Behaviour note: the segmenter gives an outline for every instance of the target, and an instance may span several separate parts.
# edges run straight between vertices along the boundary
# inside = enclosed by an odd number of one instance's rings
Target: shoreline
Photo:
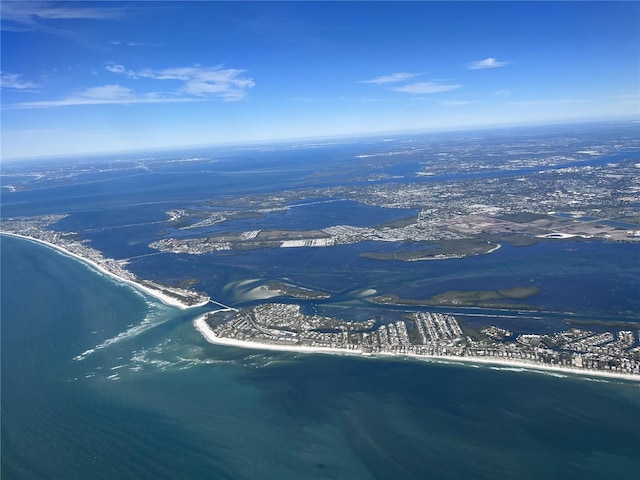
[[[475,364],[498,367],[505,367],[509,369],[522,369],[565,374],[573,374],[581,376],[596,377],[640,382],[640,375],[636,375],[598,370],[577,369],[533,363],[511,359],[505,360],[476,357],[441,356],[387,353],[366,353],[361,350],[351,350],[327,347],[313,347],[305,346],[268,344],[234,339],[216,336],[205,320],[207,313],[193,320],[194,328],[210,343],[220,345],[237,347],[241,348],[302,353],[310,354],[314,353],[336,355],[349,355],[367,358],[393,357],[398,358],[408,358],[439,363],[455,363],[464,365]]]
[[[209,303],[211,299],[192,305],[188,305],[175,298],[171,297],[138,282],[124,278],[114,273],[92,260],[81,256],[60,246],[44,240],[15,233],[0,231],[0,235],[5,235],[23,239],[29,241],[35,242],[53,249],[65,255],[82,262],[87,265],[119,282],[126,284],[159,300],[166,305],[176,307],[182,310],[186,310],[192,308],[201,307]]]

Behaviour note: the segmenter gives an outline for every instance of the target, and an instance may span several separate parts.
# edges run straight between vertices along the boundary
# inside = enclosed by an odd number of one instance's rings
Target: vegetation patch
[[[504,300],[521,300],[538,295],[540,291],[538,287],[532,286],[520,286],[514,288],[498,290],[475,290],[469,291],[451,290],[431,297],[427,299],[403,299],[394,294],[377,296],[372,299],[375,303],[382,304],[405,306],[468,306],[488,308],[525,309],[532,309],[532,306],[518,303],[505,302]]]

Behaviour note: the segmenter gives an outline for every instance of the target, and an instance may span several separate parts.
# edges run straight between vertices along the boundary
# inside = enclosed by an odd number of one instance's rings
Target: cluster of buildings
[[[238,218],[261,217],[272,211],[283,211],[296,202],[317,198],[343,199],[383,208],[401,208],[418,212],[414,221],[396,225],[359,227],[341,224],[325,227],[319,230],[282,230],[270,231],[252,230],[240,233],[199,233],[191,238],[166,238],[151,244],[152,248],[167,252],[196,254],[231,249],[294,247],[325,247],[371,241],[396,242],[436,241],[469,238],[481,234],[518,234],[543,238],[568,238],[573,237],[596,238],[608,241],[640,242],[640,222],[637,205],[640,200],[640,177],[637,163],[630,161],[600,163],[591,161],[603,154],[608,154],[621,146],[596,146],[568,155],[559,154],[556,145],[535,152],[528,151],[526,145],[514,145],[512,151],[500,145],[503,160],[497,161],[490,151],[475,151],[469,146],[448,152],[443,156],[427,148],[425,152],[414,148],[412,156],[429,156],[420,177],[428,180],[411,181],[407,175],[401,183],[390,181],[371,184],[310,188],[254,196],[249,199],[238,199],[238,209],[234,211],[174,210],[169,212],[169,224],[181,223],[181,228],[201,228]],[[519,169],[532,169],[519,175],[505,175],[501,172]],[[523,212],[531,216],[527,221],[517,219]],[[568,162],[575,162],[565,168],[556,168]]]
[[[235,312],[232,319],[211,325],[215,336],[266,344],[337,348],[357,350],[357,343],[353,341],[363,332],[371,330],[375,324],[374,319],[363,322],[350,322],[334,318],[315,315],[307,315],[302,312],[299,305],[275,303],[268,303]]]
[[[229,233],[183,238],[165,238],[151,243],[150,247],[163,252],[180,253],[187,253],[196,255],[216,251],[235,249],[269,248],[324,247],[370,241],[399,242],[404,241],[430,241],[448,239],[466,238],[463,234],[434,226],[422,221],[418,218],[416,222],[406,226],[378,228],[370,227],[359,227],[348,225],[337,225],[307,232],[301,231],[273,231],[253,230],[236,233]],[[199,222],[195,225],[201,226]]]
[[[414,312],[392,323],[380,324],[372,319],[365,322],[354,322],[316,315],[305,315],[298,305],[274,303],[268,303],[235,312],[232,317],[219,321],[214,313],[207,319],[215,336],[272,346],[329,349],[354,353],[449,357],[523,363],[532,365],[562,367],[580,370],[595,370],[640,375],[640,331],[594,332],[574,328],[566,331],[548,335],[522,334],[513,339],[509,330],[491,326],[483,328],[481,332],[467,334],[454,316],[435,312]]]
[[[78,240],[79,236],[74,233],[63,233],[47,229],[47,227],[63,219],[67,215],[46,215],[42,216],[10,219],[3,220],[1,226],[3,231],[42,241],[58,247],[70,253],[96,264],[116,276],[127,280],[136,281],[135,275],[126,269],[127,260],[118,260],[104,257],[101,252]]]
[[[566,168],[537,171],[518,176],[489,176],[482,178],[462,178],[433,181],[404,183],[401,188],[395,183],[384,183],[344,193],[347,198],[372,206],[419,209],[425,213],[425,223],[445,229],[451,220],[471,215],[481,214],[488,216],[529,212],[546,215],[552,212],[571,212],[576,219],[587,216],[602,220],[637,216],[637,203],[640,196],[640,178],[637,165],[633,161],[596,165],[587,164]]]
[[[204,305],[210,300],[207,295],[193,291],[165,285],[149,280],[141,280],[126,268],[128,263],[124,258],[119,260],[105,257],[100,251],[90,247],[84,242],[79,240],[79,236],[75,233],[62,233],[46,228],[65,217],[64,215],[47,215],[39,216],[1,220],[1,230],[6,233],[15,234],[47,243],[94,265],[113,276],[140,286],[151,292],[155,292],[184,306]]]
[[[149,244],[149,247],[162,252],[175,253],[179,254],[183,253],[197,255],[215,251],[231,250],[232,246],[230,242],[222,241],[212,241],[206,237],[174,238],[169,237],[158,240]]]

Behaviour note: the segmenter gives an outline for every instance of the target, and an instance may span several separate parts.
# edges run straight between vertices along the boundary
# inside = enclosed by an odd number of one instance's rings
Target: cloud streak
[[[163,47],[164,45],[160,43],[155,43],[133,42],[124,42],[116,40],[110,42],[110,45],[118,47],[120,46],[129,47]]]
[[[186,98],[163,96],[155,92],[141,94],[135,93],[132,89],[116,84],[103,85],[105,86],[92,87],[61,99],[17,103],[11,107],[19,109],[28,109],[51,108],[71,106],[94,105],[126,105],[160,103],[178,103],[183,102],[194,101],[197,99],[191,98]]]
[[[3,2],[2,11],[2,23],[9,22],[20,25],[35,28],[44,21],[57,20],[72,20],[87,19],[102,20],[115,19],[121,17],[124,13],[124,9],[120,8],[106,7],[89,7],[84,4],[78,5],[46,2],[30,1],[11,1],[9,2]]]
[[[247,90],[255,85],[253,79],[243,76],[244,70],[213,67],[185,67],[156,70],[148,69],[138,71],[126,69],[123,65],[108,65],[106,70],[117,75],[142,82],[147,87],[157,81],[166,81],[179,83],[173,89],[165,90],[140,91],[115,83],[83,89],[68,96],[58,99],[16,103],[9,108],[24,109],[51,108],[60,107],[90,105],[123,105],[165,103],[181,103],[212,100],[221,100],[225,102],[239,101],[245,98]],[[21,85],[26,88],[27,83],[19,83],[19,76],[9,76],[8,80],[14,85]]]
[[[361,81],[358,83],[373,84],[379,85],[383,84],[401,82],[423,75],[422,73],[397,72],[392,74],[379,76],[372,79]]]
[[[450,91],[458,89],[463,86],[459,84],[444,84],[436,82],[418,82],[394,88],[393,91],[414,94],[430,94]]]
[[[455,90],[462,87],[462,85],[456,84],[447,84],[440,81],[427,81],[423,82],[415,82],[393,87],[390,91],[413,94],[430,94]],[[404,83],[407,81],[423,75],[423,73],[399,72],[380,76],[371,79],[358,82],[360,83],[382,85]]]
[[[128,70],[122,65],[110,65],[106,67],[109,72],[135,79],[171,80],[178,81],[183,83],[178,93],[200,97],[216,97],[226,101],[235,101],[242,100],[246,95],[247,90],[255,86],[254,80],[243,76],[246,70],[236,69],[226,69],[218,67],[204,67],[198,66],[173,68],[157,70],[147,69],[138,71]]]
[[[487,58],[482,60],[476,61],[469,63],[468,68],[472,70],[484,69],[493,68],[497,68],[505,66],[509,64],[509,62],[498,61],[497,59],[492,57]]]
[[[22,80],[21,75],[17,74],[10,73],[4,72],[0,72],[0,84],[2,89],[25,90],[23,91],[36,89],[38,86],[36,83],[28,81]]]

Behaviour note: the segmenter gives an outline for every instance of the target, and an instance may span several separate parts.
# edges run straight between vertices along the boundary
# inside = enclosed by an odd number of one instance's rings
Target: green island
[[[537,286],[519,286],[513,288],[497,290],[474,290],[468,291],[454,290],[448,291],[438,294],[426,299],[409,299],[401,298],[395,294],[383,295],[377,296],[371,299],[374,303],[387,305],[406,306],[457,306],[490,308],[511,309],[515,308],[520,309],[524,308],[533,309],[531,306],[518,303],[503,302],[506,300],[523,300],[537,295],[541,292]]]
[[[436,260],[450,258],[459,258],[463,257],[490,253],[500,247],[500,244],[489,242],[483,238],[471,237],[472,238],[452,239],[433,241],[426,241],[418,243],[422,248],[412,248],[390,252],[364,252],[359,255],[362,257],[377,260],[394,260],[405,261]]]

